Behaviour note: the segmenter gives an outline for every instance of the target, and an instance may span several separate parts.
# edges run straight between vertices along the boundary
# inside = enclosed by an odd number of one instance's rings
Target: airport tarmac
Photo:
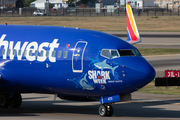
[[[22,94],[23,100],[22,106],[20,108],[16,109],[9,108],[5,109],[0,109],[0,120],[11,120],[9,119],[18,120],[73,120],[77,120],[82,119],[88,120],[95,119],[102,120],[107,119],[130,120],[142,120],[146,119],[151,120],[180,120],[180,95],[167,95],[144,93],[136,92],[132,94],[132,101],[124,102],[120,102],[112,105],[114,109],[114,113],[112,117],[100,117],[98,113],[99,102],[75,102],[63,100],[57,98],[56,101],[53,101],[54,97],[53,95],[43,94]],[[149,46],[154,48],[162,46],[168,48],[174,48],[175,46],[180,49],[180,41],[179,37],[180,33],[164,33],[166,32],[160,33],[148,33],[144,32],[146,33],[141,33],[143,42],[137,45],[145,47]],[[180,69],[180,55],[161,55],[157,56],[144,56],[156,70],[158,75],[164,75],[163,71],[167,68],[168,69]],[[126,39],[126,37],[122,35],[123,39]],[[111,34],[119,34],[114,32]],[[156,35],[156,37],[152,37],[152,35]],[[126,33],[120,33],[123,35]],[[168,35],[172,35],[169,38]]]
[[[144,56],[147,61],[148,59],[148,61],[154,68],[156,72],[156,77],[164,77],[165,75],[165,70],[170,69],[177,70],[179,69],[180,71],[180,54],[175,54],[171,55],[162,55],[148,56]]]
[[[57,99],[56,101],[53,101],[54,98],[53,95],[43,94],[22,94],[23,98],[23,102],[21,107],[17,109],[8,108],[6,109],[0,109],[0,119],[5,120],[11,120],[9,119],[18,120],[73,120],[77,120],[81,119],[82,120],[90,120],[95,119],[102,120],[106,119],[119,120],[139,120],[143,119],[154,120],[176,120],[180,119],[180,113],[179,115],[180,109],[180,96],[176,95],[160,95],[148,93],[144,93],[136,92],[132,94],[132,101],[124,102],[120,102],[112,105],[114,109],[114,113],[112,117],[99,117],[98,112],[99,102],[75,102],[62,100],[58,98]]]

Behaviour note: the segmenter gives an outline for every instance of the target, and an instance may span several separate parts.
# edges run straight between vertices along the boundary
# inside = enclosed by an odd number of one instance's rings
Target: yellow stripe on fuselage
[[[134,32],[137,37],[139,37],[136,30],[135,22],[133,18],[132,12],[129,4],[126,4],[126,7],[130,21]]]

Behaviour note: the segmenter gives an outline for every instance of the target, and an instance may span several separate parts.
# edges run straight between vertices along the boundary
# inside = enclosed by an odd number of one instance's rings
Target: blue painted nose
[[[132,79],[132,82],[136,82],[136,84],[140,83],[139,84],[146,82],[147,83],[153,80],[156,74],[156,73],[153,67],[149,64],[147,60],[146,60],[142,57],[135,57],[131,58],[127,58],[124,62],[129,64],[125,64],[125,65],[128,69],[129,67],[129,74],[127,74],[127,77],[130,79]]]
[[[122,93],[130,93],[135,91],[141,88],[150,82],[155,78],[156,73],[153,67],[149,64],[147,60],[146,60],[142,57],[127,57],[123,59],[122,59],[121,63],[122,63],[124,67],[123,66],[124,73],[122,77],[123,79],[124,77],[124,85],[122,86],[126,86],[124,90],[125,91],[119,90],[122,91]]]
[[[156,73],[153,67],[143,58],[140,59],[142,60],[139,60],[138,64],[139,66],[137,70],[140,74],[138,76],[137,80],[140,79],[138,80],[142,83],[146,83],[146,84],[153,80],[155,77]]]
[[[156,74],[155,70],[154,69],[150,64],[147,64],[143,66],[144,68],[139,72],[143,72],[141,73],[145,75],[142,75],[143,79],[146,80],[148,81],[146,82],[148,82],[154,79]]]
[[[133,71],[137,74],[134,75],[132,82],[133,80],[132,85],[133,83],[132,91],[135,91],[143,87],[153,80],[155,77],[156,73],[153,67],[145,60],[144,62],[139,63],[139,65],[138,69],[137,69]]]
[[[131,81],[132,84],[140,84],[145,82],[147,83],[153,80],[156,74],[156,73],[153,67],[149,64],[147,60],[142,57],[136,56],[138,57],[134,56],[136,57],[128,57],[121,59],[121,62],[124,66],[125,78],[129,80],[129,85]]]

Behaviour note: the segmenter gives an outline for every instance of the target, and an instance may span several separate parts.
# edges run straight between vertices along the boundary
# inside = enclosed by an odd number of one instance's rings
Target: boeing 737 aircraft
[[[99,108],[99,112],[100,116],[112,116],[114,110],[110,104],[131,99],[131,93],[141,88],[154,79],[155,75],[155,71],[151,65],[142,57],[137,48],[132,45],[141,41],[130,5],[126,4],[127,22],[127,29],[128,37],[127,42],[121,39],[111,35],[97,31],[75,28],[48,26],[38,26],[16,25],[0,25],[0,93],[0,107],[3,108],[16,108],[20,107],[22,100],[21,93],[39,93],[54,94],[60,98],[68,100],[84,101],[99,100],[101,104]]]

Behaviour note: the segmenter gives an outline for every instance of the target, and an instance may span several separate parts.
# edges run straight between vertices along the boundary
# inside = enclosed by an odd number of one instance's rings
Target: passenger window
[[[35,56],[38,56],[38,50],[35,51]]]
[[[5,49],[2,50],[2,55],[6,54],[5,53]]]
[[[117,51],[118,50],[111,50],[111,58],[115,58],[119,57],[119,55]]]
[[[27,50],[24,50],[24,51],[23,55],[26,56],[27,54]]]
[[[55,57],[55,52],[57,51],[53,51],[52,53],[52,57]]]
[[[6,54],[10,55],[11,49],[8,49],[8,53]]]
[[[16,55],[16,49],[13,50],[13,55]]]
[[[103,49],[101,53],[101,55],[107,58],[109,58],[109,50]]]
[[[18,50],[18,55],[21,55],[21,50]]]
[[[134,52],[131,50],[120,50],[118,51],[120,55],[121,56],[135,56]]]
[[[32,50],[29,51],[29,56],[32,56]]]
[[[63,58],[67,58],[67,56],[68,52],[66,50],[63,54]]]
[[[44,56],[43,55],[43,49],[40,54],[40,57]]]
[[[62,53],[62,51],[58,51],[58,56],[56,57],[60,58]]]
[[[46,57],[49,57],[49,51],[46,51]]]

